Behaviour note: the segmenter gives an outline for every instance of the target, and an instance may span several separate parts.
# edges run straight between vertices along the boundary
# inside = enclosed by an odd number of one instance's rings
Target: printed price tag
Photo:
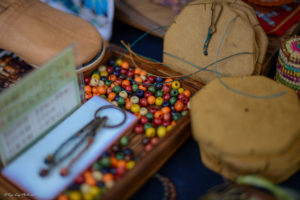
[[[80,105],[80,97],[72,49],[71,47],[65,50],[52,60],[20,81],[13,87],[3,92],[0,97],[0,150],[2,163],[6,164],[23,151],[35,142],[74,110]]]

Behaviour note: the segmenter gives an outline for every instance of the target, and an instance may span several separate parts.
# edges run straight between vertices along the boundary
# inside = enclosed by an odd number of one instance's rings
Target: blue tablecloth
[[[158,172],[162,175],[167,177],[175,184],[177,193],[177,200],[193,200],[204,194],[208,189],[216,185],[224,183],[224,181],[222,177],[208,169],[202,164],[197,143],[191,138],[182,145],[166,163]],[[136,44],[132,49],[136,52],[142,55],[162,61],[163,39],[148,35]],[[140,36],[145,33],[141,31],[117,21],[114,22],[113,35],[110,43],[113,43],[122,46],[120,42],[122,40],[126,43],[132,43]],[[163,187],[157,179],[152,178],[130,199],[135,200],[150,200],[163,199]],[[300,171],[282,184],[284,186],[300,191]]]

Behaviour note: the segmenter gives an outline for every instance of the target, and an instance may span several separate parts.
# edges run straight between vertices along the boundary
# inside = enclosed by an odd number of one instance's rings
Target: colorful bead
[[[151,128],[146,129],[146,135],[149,139],[150,138],[154,137],[156,132],[155,128],[151,127]]]
[[[173,81],[172,84],[172,88],[175,89],[179,89],[181,85],[179,81]]]
[[[98,68],[98,70],[99,72],[106,71],[107,67],[104,65],[100,65]]]
[[[121,91],[120,93],[119,91],[119,96],[124,98],[125,100],[128,96],[128,93],[125,91]]]
[[[81,200],[81,193],[78,191],[70,191],[69,196],[70,200]]]
[[[128,170],[132,169],[135,165],[135,161],[131,160],[133,161],[129,161],[126,165],[126,169]]]
[[[163,104],[163,100],[164,101],[162,97],[157,97],[155,100],[155,104],[159,106]]]
[[[134,130],[136,133],[137,134],[142,134],[144,131],[144,126],[141,124],[139,124],[135,126]]]
[[[137,104],[133,104],[131,107],[131,111],[134,113],[138,113],[140,110],[140,106]]]
[[[160,138],[165,136],[167,131],[167,129],[163,126],[159,126],[157,130],[157,136],[160,137]]]
[[[140,103],[139,102],[139,98],[136,96],[132,96],[130,99],[130,101],[134,104]]]
[[[139,111],[140,115],[145,116],[148,112],[147,108],[143,107],[140,108],[140,113]]]
[[[148,104],[150,104],[151,105],[155,103],[155,97],[153,96],[149,96],[147,99]]]
[[[120,143],[122,146],[127,146],[129,144],[129,140],[128,137],[124,136],[122,138],[121,136]]]

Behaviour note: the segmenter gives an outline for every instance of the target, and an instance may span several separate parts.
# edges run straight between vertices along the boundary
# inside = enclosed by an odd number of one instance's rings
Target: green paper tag
[[[80,104],[80,98],[76,72],[75,67],[72,48],[69,47],[39,69],[34,71],[24,78],[11,88],[4,91],[0,98],[0,150],[2,163],[6,164],[30,146],[77,108]]]

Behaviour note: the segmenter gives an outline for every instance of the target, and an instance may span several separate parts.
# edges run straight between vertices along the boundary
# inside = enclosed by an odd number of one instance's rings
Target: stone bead
[[[139,102],[139,98],[136,96],[132,96],[130,99],[130,101],[134,104],[138,104]]]
[[[143,107],[141,108],[140,109],[140,114],[143,116],[145,116],[148,112],[147,108]]]
[[[104,86],[105,83],[103,82],[105,81],[99,80],[98,82],[98,86]]]
[[[104,65],[100,65],[98,68],[98,70],[99,72],[106,71],[107,67]]]
[[[101,180],[103,176],[103,174],[99,171],[93,171],[92,174],[94,178],[98,181],[102,181]]]
[[[120,93],[119,91],[119,96],[124,98],[125,100],[128,96],[128,93],[125,91],[121,91]]]
[[[119,105],[117,101],[113,101],[111,102],[114,106],[118,106]]]
[[[80,190],[83,194],[88,193],[89,193],[91,187],[89,187],[91,186],[85,183],[83,183],[82,185],[81,183]]]
[[[90,86],[98,86],[99,84],[99,79],[98,79],[94,77],[94,79],[93,77],[90,81]]]

